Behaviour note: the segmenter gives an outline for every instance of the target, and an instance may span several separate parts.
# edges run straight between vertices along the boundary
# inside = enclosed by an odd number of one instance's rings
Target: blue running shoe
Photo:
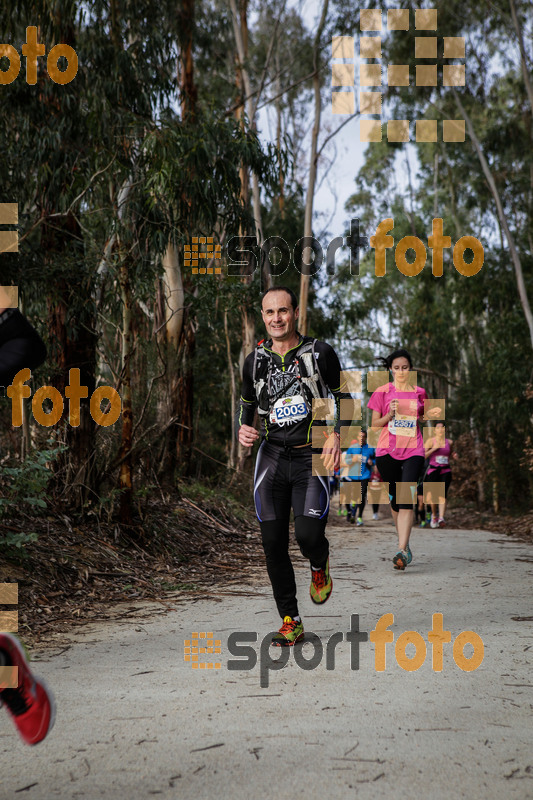
[[[404,570],[407,564],[408,555],[407,551],[403,550],[399,550],[393,559],[394,568],[400,570]]]

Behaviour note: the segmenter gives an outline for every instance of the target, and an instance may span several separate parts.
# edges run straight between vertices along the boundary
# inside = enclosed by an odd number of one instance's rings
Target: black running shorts
[[[301,516],[322,520],[326,524],[329,507],[329,482],[327,476],[313,475],[312,460],[313,451],[310,446],[285,448],[263,441],[258,452],[255,470],[254,485],[254,498],[256,513],[259,521],[289,520],[291,505],[295,518]]]

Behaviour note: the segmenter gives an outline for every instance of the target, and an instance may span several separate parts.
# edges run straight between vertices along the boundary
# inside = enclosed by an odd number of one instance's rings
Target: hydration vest
[[[320,372],[318,364],[318,356],[315,350],[317,339],[304,339],[303,343],[296,349],[292,363],[297,364],[295,373],[290,373],[294,380],[286,385],[277,396],[270,393],[271,378],[274,363],[271,355],[260,343],[255,350],[252,377],[258,404],[258,414],[263,417],[268,416],[275,402],[282,397],[295,382],[298,387],[298,393],[302,394],[310,410],[313,399],[324,398],[328,397],[329,392]]]

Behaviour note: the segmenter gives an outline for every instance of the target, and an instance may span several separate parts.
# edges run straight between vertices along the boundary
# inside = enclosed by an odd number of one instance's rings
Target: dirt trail
[[[329,530],[334,593],[324,608],[314,607],[308,596],[309,572],[302,561],[297,566],[300,608],[307,633],[315,633],[324,649],[333,633],[343,634],[334,651],[334,669],[326,669],[326,656],[312,671],[299,667],[291,650],[284,668],[266,670],[266,659],[281,652],[261,645],[264,636],[278,625],[270,590],[265,581],[240,596],[237,589],[222,589],[216,600],[176,601],[169,610],[153,603],[128,618],[105,624],[92,624],[72,634],[70,647],[35,654],[36,668],[54,689],[58,703],[56,726],[45,742],[32,750],[21,745],[5,713],[0,713],[1,798],[13,798],[16,791],[29,800],[68,798],[143,800],[151,796],[188,800],[325,797],[336,798],[525,798],[533,795],[531,635],[531,584],[533,553],[531,545],[482,531],[415,531],[411,542],[415,560],[404,574],[393,570],[394,538],[390,521],[368,522],[360,529],[333,520]],[[361,641],[359,669],[352,669],[355,646],[346,640],[353,615],[359,615],[360,631],[371,632],[382,615],[394,613],[394,642],[386,644],[386,670],[376,672],[374,643]],[[194,669],[184,659],[184,643],[195,632],[212,632],[221,642],[221,655],[200,655],[198,659],[221,663],[221,669]],[[482,664],[472,672],[462,671],[454,661],[452,644],[461,631],[475,631],[485,644]],[[418,631],[428,648],[424,664],[416,671],[404,671],[395,658],[395,644],[403,631]],[[250,652],[258,654],[257,664],[249,670],[228,669],[228,660],[245,661],[228,651],[228,636],[238,630],[258,634]],[[434,613],[441,612],[453,642],[444,645],[442,672],[434,672],[428,635]],[[299,649],[300,663],[316,654],[321,644],[313,637]],[[474,649],[467,643],[463,655],[470,658]],[[408,645],[406,655],[413,656],[415,645]]]

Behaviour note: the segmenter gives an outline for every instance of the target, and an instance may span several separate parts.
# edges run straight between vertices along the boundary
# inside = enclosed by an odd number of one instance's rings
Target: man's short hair
[[[275,286],[270,288],[264,292],[261,299],[261,304],[264,299],[269,293],[282,291],[287,293],[290,297],[292,307],[294,311],[298,308],[298,300],[293,290],[288,287],[284,286]]]

